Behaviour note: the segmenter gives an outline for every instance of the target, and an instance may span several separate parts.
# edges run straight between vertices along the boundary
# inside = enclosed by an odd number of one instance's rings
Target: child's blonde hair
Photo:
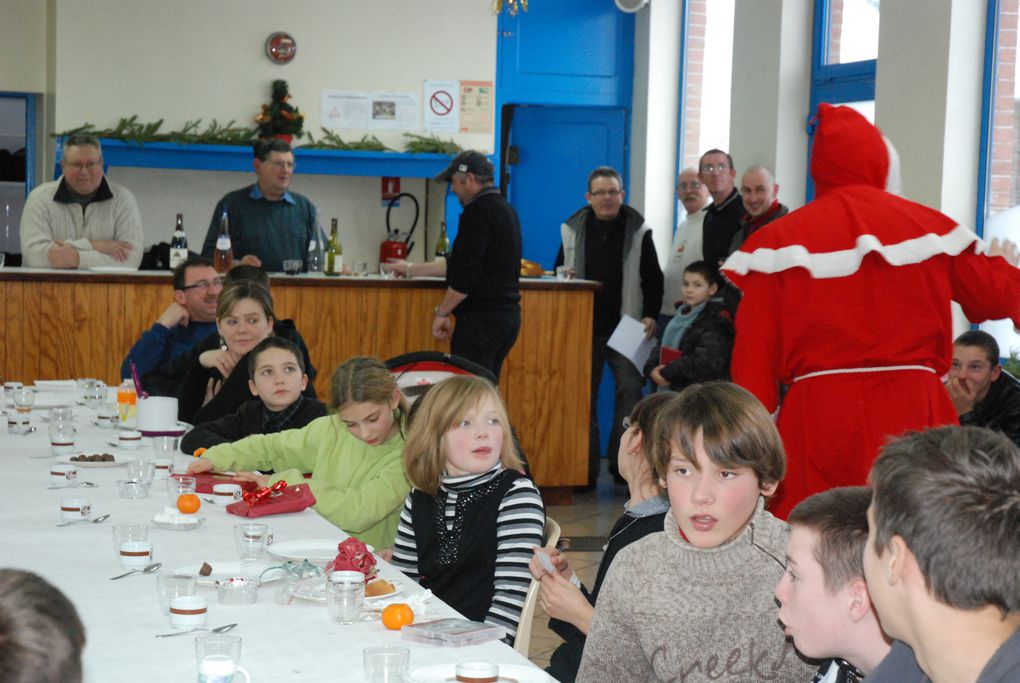
[[[381,361],[372,357],[353,357],[341,364],[334,372],[331,380],[329,408],[336,414],[347,404],[365,402],[389,405],[396,391],[399,397],[397,408],[401,415],[407,416],[408,405],[391,373]]]
[[[782,441],[771,417],[762,404],[749,391],[729,382],[710,382],[689,386],[661,407],[654,422],[652,448],[656,474],[665,481],[674,449],[678,450],[697,470],[698,466],[694,446],[697,436],[701,434],[704,451],[711,461],[722,467],[747,467],[755,473],[761,487],[780,482],[785,475],[786,461]]]
[[[504,404],[496,388],[489,381],[473,376],[453,376],[432,387],[419,401],[406,439],[403,457],[405,472],[413,486],[431,496],[437,493],[446,464],[446,455],[442,439],[469,411],[478,407],[487,396],[493,399],[504,435],[499,461],[506,469],[521,469],[522,463],[514,444],[508,418]]]

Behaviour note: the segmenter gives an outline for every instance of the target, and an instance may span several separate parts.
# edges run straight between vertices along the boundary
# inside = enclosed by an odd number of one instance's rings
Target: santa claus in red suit
[[[940,213],[885,191],[896,154],[877,129],[852,108],[820,105],[811,164],[817,199],[754,233],[723,265],[724,274],[744,293],[737,315],[731,379],[754,393],[770,411],[778,411],[778,427],[787,450],[788,473],[771,507],[783,519],[793,506],[811,494],[837,486],[864,484],[881,445],[903,431],[958,423],[956,413],[941,380],[952,360],[951,300],[959,302],[970,321],[1010,318],[1020,326],[1020,271],[1000,254],[1015,258],[1015,250],[990,249],[974,232]],[[780,408],[780,384],[789,387]]]

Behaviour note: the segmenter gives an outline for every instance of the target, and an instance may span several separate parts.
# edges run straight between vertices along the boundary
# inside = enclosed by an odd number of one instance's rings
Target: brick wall
[[[1014,96],[1016,77],[1018,12],[1019,0],[1002,0],[1000,9],[995,96],[993,104],[992,141],[990,152],[990,165],[988,172],[987,215],[993,215],[1020,203],[1020,181],[1015,169],[1020,169],[1020,149],[1017,132],[1020,127],[1017,102]]]
[[[683,95],[684,117],[682,168],[696,165],[703,150],[699,150],[700,123],[701,119],[703,70],[705,47],[705,33],[707,17],[706,0],[688,0],[688,21],[686,35],[686,50],[687,66],[685,83],[686,89]]]

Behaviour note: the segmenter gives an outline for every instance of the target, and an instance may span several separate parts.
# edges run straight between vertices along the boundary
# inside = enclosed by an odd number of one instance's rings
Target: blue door
[[[516,153],[507,167],[507,197],[517,211],[521,221],[524,258],[542,263],[547,269],[551,269],[559,248],[561,223],[585,203],[584,196],[588,173],[599,165],[609,165],[620,171],[626,181],[626,112],[620,108],[517,106],[514,111],[509,142]]]

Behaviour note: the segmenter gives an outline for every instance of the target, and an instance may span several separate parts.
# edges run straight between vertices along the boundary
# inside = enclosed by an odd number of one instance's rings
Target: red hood
[[[863,116],[852,108],[844,106],[834,107],[823,102],[819,108],[811,161],[811,174],[815,184],[817,197],[830,190],[847,185],[866,185],[885,190],[889,169],[889,154],[880,131]]]

